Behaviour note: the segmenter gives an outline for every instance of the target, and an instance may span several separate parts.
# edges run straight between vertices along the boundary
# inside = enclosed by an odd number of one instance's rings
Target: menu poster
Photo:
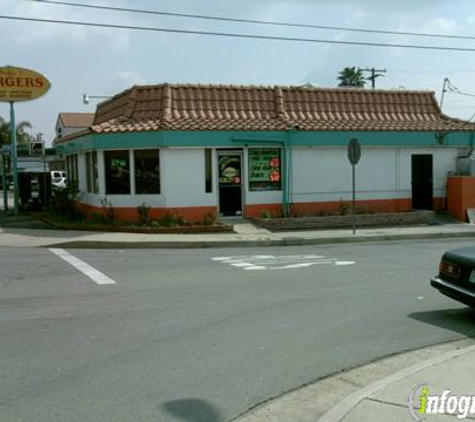
[[[249,178],[250,190],[255,191],[262,191],[281,190],[281,165],[280,148],[254,148],[248,150],[249,160]]]

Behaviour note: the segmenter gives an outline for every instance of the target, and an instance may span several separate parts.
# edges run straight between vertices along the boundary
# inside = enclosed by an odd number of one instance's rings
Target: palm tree
[[[338,78],[337,78],[340,82],[338,86],[343,87],[358,87],[362,88],[365,86],[366,80],[362,72],[359,68],[353,67],[345,67],[339,74]]]
[[[20,145],[26,148],[30,142],[34,138],[25,130],[33,128],[32,127],[31,123],[27,121],[21,121],[16,125],[17,145]],[[0,145],[7,144],[11,144],[11,127],[10,123],[0,116]]]

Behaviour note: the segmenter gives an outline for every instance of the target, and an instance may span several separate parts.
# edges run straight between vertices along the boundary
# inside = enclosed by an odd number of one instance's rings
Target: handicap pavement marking
[[[334,258],[328,258],[321,255],[310,254],[308,255],[285,255],[281,256],[267,255],[234,256],[216,257],[211,259],[214,261],[230,265],[245,270],[280,270],[306,268],[316,265],[325,265],[346,266],[355,264],[355,261],[345,261]]]

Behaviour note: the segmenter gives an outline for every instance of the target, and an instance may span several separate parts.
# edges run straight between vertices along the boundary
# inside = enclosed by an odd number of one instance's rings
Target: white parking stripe
[[[49,250],[53,253],[67,262],[80,271],[92,280],[97,284],[102,285],[107,285],[116,284],[116,282],[112,279],[103,273],[95,269],[95,268],[76,257],[64,250],[60,249],[50,248]]]

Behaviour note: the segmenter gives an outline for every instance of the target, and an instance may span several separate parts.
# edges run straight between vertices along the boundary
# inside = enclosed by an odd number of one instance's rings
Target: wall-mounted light
[[[89,95],[86,93],[84,93],[83,96],[83,102],[86,106],[87,105],[89,104],[91,99],[109,99],[112,97],[110,96],[105,96]]]

